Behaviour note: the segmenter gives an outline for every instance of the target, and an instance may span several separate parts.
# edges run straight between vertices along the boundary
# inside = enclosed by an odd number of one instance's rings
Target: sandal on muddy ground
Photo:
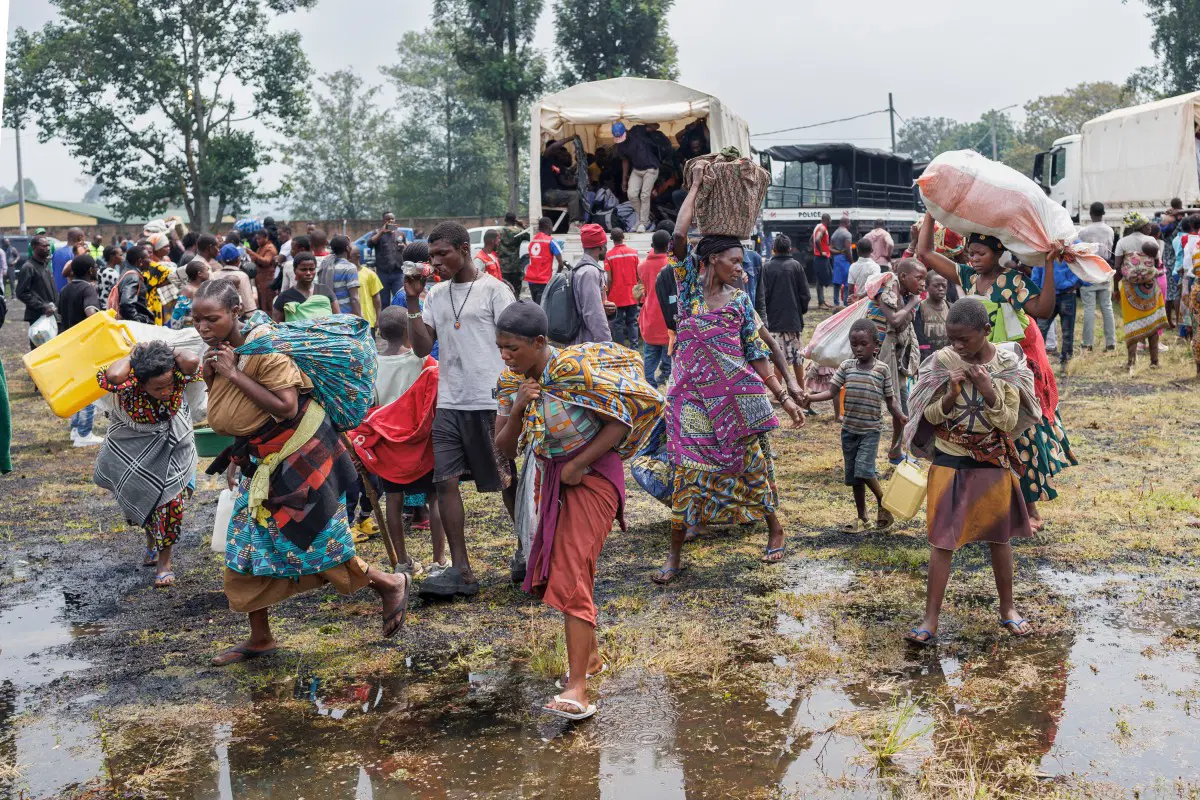
[[[263,650],[255,650],[243,645],[239,645],[223,651],[211,660],[212,666],[226,666],[252,660],[261,657],[273,654],[277,651],[278,647],[273,647]],[[222,657],[228,655],[236,655],[240,657],[227,661],[219,661]]]
[[[157,567],[157,550],[152,547],[146,547],[144,550],[142,565],[144,567]]]
[[[839,532],[843,533],[852,534],[863,533],[869,530],[867,523],[861,519],[857,519],[852,522],[846,523],[839,527]]]
[[[417,577],[423,574],[425,570],[419,561],[410,557],[407,563],[397,565],[394,570],[394,574],[405,574],[411,577]]]
[[[175,583],[175,575],[173,571],[168,571],[157,574],[153,584],[154,588],[171,588]]]
[[[608,664],[604,663],[596,673],[587,673],[585,677],[588,680],[592,680],[607,672],[609,668]],[[555,684],[556,688],[562,690],[569,681],[569,671],[560,679],[556,680]]]
[[[385,639],[394,638],[403,628],[407,614],[412,584],[412,578],[408,573],[402,572],[396,573],[404,576],[403,596],[398,606],[389,614],[384,616],[382,634]]]
[[[579,713],[573,713],[554,708],[549,705],[541,706],[540,710],[545,713],[549,714],[572,721],[582,721],[595,715],[597,710],[594,704],[585,706],[577,701],[564,698],[559,695],[556,695],[552,698],[551,703],[568,705],[577,708]]]
[[[786,544],[776,548],[766,548],[764,554],[760,560],[761,562],[771,564],[783,562],[786,552]]]
[[[1023,638],[1033,633],[1033,629],[1028,620],[1020,617],[1014,619],[1002,620],[999,623],[1001,627],[1007,629],[1010,634],[1017,638]],[[1019,630],[1021,625],[1029,625],[1028,629],[1023,633]]]
[[[926,629],[913,627],[904,637],[907,642],[913,645],[921,647],[928,647],[935,644],[937,639],[937,635]],[[923,633],[927,638],[921,638]]]
[[[677,568],[660,568],[655,574],[651,576],[651,580],[657,584],[665,586],[671,583],[687,570],[687,566],[681,566]]]
[[[880,508],[877,515],[875,531],[879,533],[890,531],[895,524],[895,518],[887,509]]]

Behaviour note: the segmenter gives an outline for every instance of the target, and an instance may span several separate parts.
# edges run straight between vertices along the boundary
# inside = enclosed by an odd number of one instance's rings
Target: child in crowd
[[[143,566],[157,566],[155,588],[169,588],[176,579],[171,568],[172,550],[181,533],[185,497],[192,493],[197,458],[191,419],[184,392],[186,385],[201,379],[200,358],[186,351],[176,353],[163,341],[136,344],[129,357],[121,359],[96,376],[100,387],[114,395],[110,423],[95,466],[94,479],[97,485],[113,492],[128,521],[144,529],[146,541]]]
[[[349,261],[358,269],[360,309],[362,317],[368,322],[373,332],[377,329],[379,312],[383,309],[381,295],[384,290],[383,283],[374,270],[366,265],[362,265],[360,252],[358,247],[352,244],[350,248]]]
[[[863,317],[852,324],[849,336],[851,349],[855,357],[842,363],[831,378],[831,389],[806,396],[805,405],[831,399],[845,386],[844,411],[842,422],[842,447],[845,464],[845,484],[853,487],[857,516],[855,521],[842,526],[842,532],[859,533],[871,529],[867,516],[865,493],[868,487],[880,502],[883,492],[876,473],[875,463],[878,453],[882,408],[885,403],[893,419],[893,436],[889,455],[894,458],[900,454],[899,443],[906,417],[901,412],[896,388],[889,367],[875,358],[879,347],[876,325],[870,320]],[[894,522],[892,515],[880,505],[877,517],[877,530],[886,531]]]
[[[421,565],[407,554],[403,518],[405,506],[411,502],[427,513],[432,536],[434,563],[429,574],[436,574],[449,566],[446,556],[446,542],[439,515],[433,477],[432,427],[438,387],[438,365],[432,357],[420,358],[410,348],[406,307],[392,304],[379,313],[379,332],[386,344],[378,357],[378,373],[375,385],[376,405],[352,437],[358,455],[366,469],[378,477],[386,496],[386,525],[398,557],[398,570],[414,576],[421,573]]]
[[[926,361],[912,399],[912,418],[905,431],[905,443],[913,453],[933,460],[928,477],[927,528],[931,551],[928,572],[927,604],[924,619],[905,636],[909,642],[925,647],[935,641],[954,551],[966,543],[988,542],[999,599],[1000,624],[1016,637],[1028,635],[1033,629],[1017,612],[1013,600],[1013,559],[1010,539],[1033,536],[1029,515],[1016,471],[1023,468],[1013,438],[1036,423],[1042,414],[1035,392],[1033,375],[1022,356],[1009,344],[997,346],[990,342],[991,326],[987,309],[978,298],[964,297],[951,307],[946,320],[949,345]]]
[[[920,358],[922,362],[930,355],[945,347],[948,343],[946,336],[946,319],[950,305],[947,301],[948,283],[944,276],[937,273],[927,275],[926,283],[927,295],[917,308],[914,326],[920,349]]]

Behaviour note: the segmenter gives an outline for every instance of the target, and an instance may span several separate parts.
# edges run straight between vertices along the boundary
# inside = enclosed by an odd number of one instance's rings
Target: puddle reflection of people
[[[699,531],[703,526],[767,521],[770,535],[762,561],[775,564],[785,557],[785,531],[775,512],[779,503],[768,433],[779,426],[768,393],[778,400],[797,428],[805,423],[793,394],[773,371],[769,346],[765,343],[749,295],[739,287],[744,254],[740,239],[734,236],[705,236],[688,253],[688,235],[704,164],[696,164],[690,191],[682,205],[675,229],[676,280],[679,288],[677,331],[668,420],[668,447],[674,470],[672,505],[672,541],[666,563],[651,579],[664,586],[676,579],[682,570],[681,551],[689,531]],[[784,363],[780,374],[789,374]]]
[[[994,346],[989,339],[992,328],[986,306],[978,299],[966,297],[953,304],[947,316],[947,336],[950,344],[925,361],[911,400],[912,415],[905,431],[905,443],[914,453],[933,460],[928,477],[927,521],[928,539],[931,546],[925,617],[905,638],[918,645],[934,643],[954,552],[966,543],[983,542],[989,543],[1002,623],[1016,637],[1030,634],[1031,626],[1018,615],[1012,597],[1013,557],[1010,539],[1033,536],[1016,472],[1021,463],[1012,438],[1034,424],[1041,414],[1035,395],[1033,376],[1026,364],[1011,350]]]
[[[199,357],[187,351],[176,353],[166,342],[149,342],[136,345],[128,358],[120,359],[96,377],[101,388],[114,395],[108,434],[98,454],[95,470],[95,483],[113,492],[127,519],[142,526],[146,541],[143,565],[156,567],[155,588],[168,588],[176,582],[171,566],[172,549],[181,534],[185,497],[193,488],[197,459],[191,419],[184,391],[187,384],[201,380]]]
[[[530,446],[538,459],[539,520],[531,547],[523,589],[564,613],[568,669],[563,690],[542,710],[574,721],[590,717],[596,712],[587,695],[586,678],[604,670],[595,634],[596,610],[593,597],[596,562],[615,520],[624,528],[624,475],[621,460],[632,456],[663,411],[663,397],[644,380],[642,362],[635,352],[610,343],[588,343],[556,350],[547,344],[548,318],[537,304],[520,300],[504,310],[496,322],[496,340],[507,369],[498,382],[497,448],[510,459]]]
[[[355,468],[323,407],[308,396],[314,385],[289,356],[277,353],[237,357],[233,350],[267,332],[261,313],[243,328],[241,299],[231,281],[211,280],[197,291],[192,308],[197,330],[210,349],[205,357],[203,375],[209,389],[208,423],[216,432],[236,437],[232,456],[222,454],[208,471],[221,472],[231,460],[259,480],[244,477],[236,498],[225,551],[224,589],[232,611],[249,614],[250,638],[213,658],[216,667],[243,661],[273,652],[278,646],[269,626],[268,607],[289,597],[330,583],[344,595],[368,586],[382,598],[384,637],[394,636],[403,625],[411,578],[372,569],[357,556],[344,509],[345,486],[356,478]],[[282,493],[308,490],[304,512],[272,500]],[[352,373],[354,365],[339,365]],[[272,455],[269,468],[263,461]]]

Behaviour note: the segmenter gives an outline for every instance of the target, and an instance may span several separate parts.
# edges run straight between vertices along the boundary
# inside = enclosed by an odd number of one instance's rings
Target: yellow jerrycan
[[[920,509],[925,499],[927,490],[927,473],[919,467],[915,461],[906,458],[896,468],[885,489],[881,504],[897,518],[901,520],[912,519]]]
[[[96,380],[97,371],[108,367],[117,360],[129,355],[135,342],[126,325],[116,320],[114,311],[103,311],[94,314],[68,330],[23,356],[23,362],[33,381],[56,415],[66,418],[81,410],[104,395]]]

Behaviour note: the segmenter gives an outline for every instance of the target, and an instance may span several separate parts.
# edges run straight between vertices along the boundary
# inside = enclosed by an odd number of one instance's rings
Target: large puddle
[[[726,681],[682,682],[636,671],[622,671],[601,684],[599,718],[575,728],[535,713],[554,687],[519,668],[471,674],[454,684],[434,681],[426,670],[353,682],[309,674],[256,693],[236,715],[170,730],[122,730],[103,767],[106,783],[198,800],[530,797],[637,798],[875,797],[895,794],[940,749],[970,740],[983,751],[977,765],[985,767],[1002,741],[1048,781],[1059,779],[1109,784],[1121,794],[1175,795],[1179,785],[1200,788],[1200,661],[1194,651],[1163,644],[1173,629],[1200,624],[1195,594],[1161,591],[1148,596],[1144,583],[1130,576],[1081,577],[1045,571],[1044,583],[1067,595],[1079,616],[1072,634],[954,649],[911,653],[900,666],[860,684],[829,681],[794,688],[785,681],[753,691]],[[89,630],[70,624],[69,598],[52,592],[1,614],[0,765],[18,763],[20,778],[0,779],[0,797],[52,797],[71,784],[99,779],[103,759],[84,695],[67,706],[45,707],[38,699],[51,682],[85,671],[88,664],[68,661],[62,647]],[[835,592],[848,586],[853,574],[829,567],[800,567],[797,592]],[[800,622],[781,614],[780,634],[819,641],[820,619]],[[884,765],[876,758],[881,724],[907,745]]]

